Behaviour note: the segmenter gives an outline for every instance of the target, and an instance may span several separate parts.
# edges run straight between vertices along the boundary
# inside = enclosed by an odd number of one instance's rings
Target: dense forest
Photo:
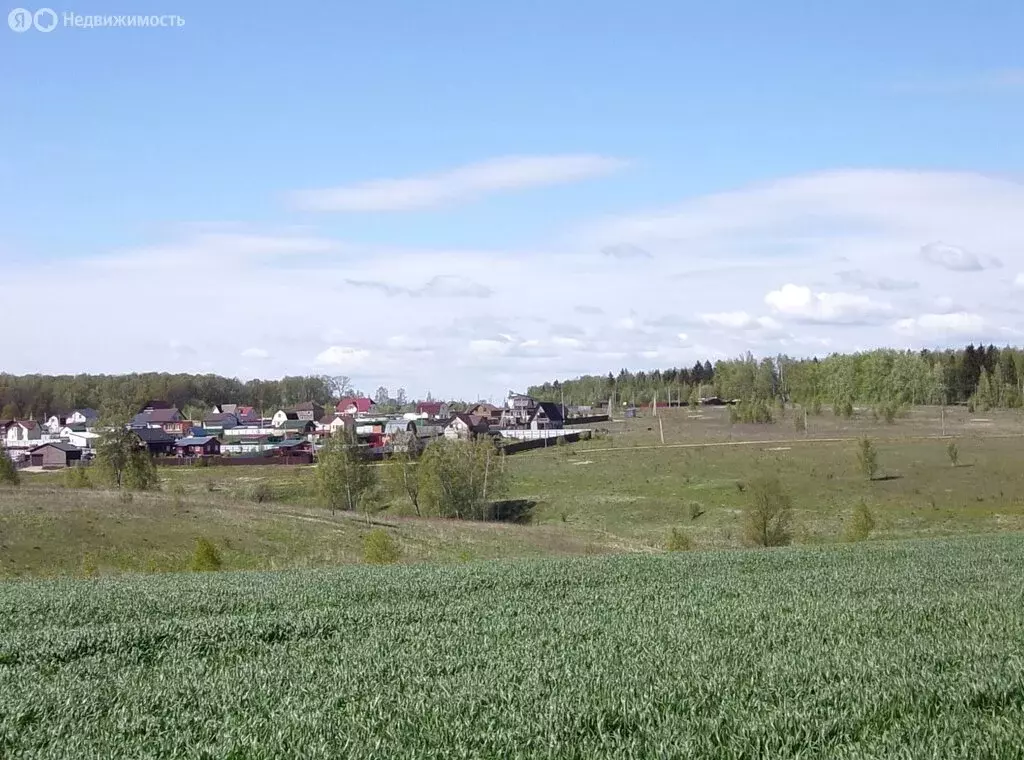
[[[854,403],[881,404],[971,404],[980,407],[1020,407],[1024,398],[1024,349],[968,346],[961,350],[911,352],[885,349],[853,354],[834,354],[822,359],[794,359],[786,356],[758,359],[749,354],[738,359],[698,363],[691,368],[632,372],[623,369],[617,374],[586,376],[571,380],[550,382],[528,389],[536,398],[573,404],[603,404],[613,397],[619,402],[650,404],[656,395],[659,402],[687,401],[696,396],[745,400],[781,400],[808,405],[830,405],[838,407]]]

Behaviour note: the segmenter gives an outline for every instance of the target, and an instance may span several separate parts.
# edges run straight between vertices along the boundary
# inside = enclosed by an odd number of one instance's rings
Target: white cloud
[[[898,320],[892,327],[897,332],[910,337],[963,336],[979,335],[989,327],[985,319],[977,314],[965,312],[955,312],[942,314],[934,313],[922,314],[916,317]]]
[[[363,367],[370,358],[371,354],[368,350],[345,346],[331,346],[318,354],[314,361],[315,365],[335,368],[341,370],[353,370]]]
[[[769,292],[764,298],[765,303],[782,315],[813,322],[841,324],[862,322],[878,316],[890,313],[892,309],[888,304],[877,302],[866,296],[841,292],[827,293],[814,293],[809,287],[790,284],[786,284],[781,289]]]
[[[353,244],[308,228],[199,227],[140,248],[107,252],[93,259],[52,258],[0,250],[7,310],[38,315],[0,333],[0,350],[9,372],[114,372],[183,369],[268,377],[325,372],[348,375],[363,389],[404,386],[409,393],[471,398],[494,396],[552,378],[660,366],[681,366],[742,353],[803,355],[876,346],[1020,340],[1010,329],[1024,330],[1014,277],[1024,271],[1024,229],[1017,222],[1024,204],[1024,185],[970,174],[871,171],[810,175],[688,200],[673,207],[594,222],[535,249],[422,247]],[[204,302],[205,317],[215,324],[238,324],[239,305],[270,305],[245,311],[244,339],[270,354],[264,360],[240,356],[236,330],[184,335],[175,320],[124,320],[124,295],[144,293],[180,274],[183,266],[217,282],[229,282],[237,297]],[[105,327],[105,341],[83,341],[59,328],[58,315],[38,311],[39,282],[70,280],[89,298],[90,318]],[[1000,257],[1006,268],[965,273],[925,263],[920,248],[938,240],[954,242],[965,251]],[[642,280],[631,278],[621,262],[598,252],[626,240],[648,252]],[[985,320],[979,334],[969,332],[977,321],[919,316],[962,313]],[[309,296],[298,308],[278,309],[297,288]],[[474,297],[474,283],[490,289],[489,297]]]
[[[307,210],[349,212],[422,210],[471,201],[491,193],[578,181],[611,173],[627,166],[623,160],[597,155],[552,155],[548,156],[511,156],[492,159],[429,175],[398,179],[384,179],[343,187],[301,191],[294,194],[294,200],[298,206]]]
[[[776,320],[767,316],[755,317],[743,311],[708,313],[699,315],[701,320],[709,326],[736,330],[754,330],[758,329],[775,331],[781,329],[781,324]]]
[[[261,348],[257,348],[248,348],[242,351],[240,355],[242,358],[255,359],[261,360],[270,358],[270,353],[266,350]]]
[[[1024,288],[1024,272],[1020,272],[1022,273],[1018,273],[1014,281],[1014,287],[1019,288]]]
[[[1001,260],[991,256],[982,256],[960,247],[939,242],[933,242],[925,245],[921,248],[922,257],[928,262],[952,271],[963,272],[971,272],[1001,267]]]

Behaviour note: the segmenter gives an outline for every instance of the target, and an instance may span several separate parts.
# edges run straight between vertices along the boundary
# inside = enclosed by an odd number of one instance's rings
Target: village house
[[[42,428],[35,420],[16,420],[9,424],[6,431],[5,439],[7,447],[26,447],[31,446],[33,441],[40,441],[42,437]]]
[[[484,418],[492,425],[500,425],[502,414],[502,408],[486,402],[480,402],[466,409],[467,414]]]
[[[84,426],[86,430],[91,430],[99,422],[99,414],[95,409],[89,408],[75,409],[66,419],[66,425],[75,428],[79,426]]]
[[[220,454],[220,442],[216,437],[210,436],[205,436],[201,437],[189,437],[178,440],[174,445],[178,457],[195,457],[214,456]]]
[[[203,421],[203,429],[211,434],[221,434],[227,429],[237,427],[241,424],[236,414],[232,412],[225,412],[221,413],[214,413],[206,416]]]
[[[295,413],[298,420],[315,422],[324,416],[324,407],[314,402],[306,401],[292,406],[286,409],[286,412]]]
[[[445,402],[437,401],[421,401],[416,404],[416,412],[421,418],[430,419],[448,419],[450,415],[449,405]]]
[[[298,420],[299,418],[296,412],[283,409],[279,409],[273,416],[271,419],[271,425],[276,428],[278,427],[288,420]]]
[[[70,466],[74,463],[80,461],[82,456],[82,450],[73,445],[61,442],[51,441],[42,444],[33,448],[28,452],[30,465],[34,467],[53,468],[61,468]]]
[[[528,422],[528,427],[533,430],[539,430],[562,429],[564,426],[564,418],[563,411],[560,405],[552,402],[539,402],[533,412]]]
[[[482,434],[486,434],[489,429],[488,423],[483,418],[462,413],[454,413],[444,428],[444,437],[451,440],[471,440]]]
[[[318,422],[315,429],[316,433],[321,436],[332,436],[346,429],[354,429],[354,419],[349,415],[343,415],[336,413],[323,416]]]
[[[52,435],[58,435],[61,429],[67,425],[66,417],[58,415],[50,416],[43,425],[45,431]]]
[[[364,415],[369,413],[375,404],[374,400],[364,397],[349,397],[340,399],[335,408],[339,414]]]
[[[140,412],[133,419],[129,426],[135,429],[146,428],[159,428],[172,435],[180,437],[187,434],[192,429],[192,422],[184,419],[182,414],[177,408],[155,408]]]
[[[100,434],[82,429],[81,430],[66,426],[60,431],[59,435],[61,440],[83,449],[93,449],[100,436]]]
[[[524,428],[528,426],[537,406],[537,402],[528,395],[515,393],[510,391],[500,418],[500,426],[507,428]]]
[[[133,431],[150,455],[160,456],[174,454],[176,438],[158,427],[154,428],[140,428]]]
[[[284,421],[281,425],[275,427],[276,432],[285,439],[292,438],[304,437],[314,433],[316,429],[316,423],[312,421],[294,419],[289,419]]]

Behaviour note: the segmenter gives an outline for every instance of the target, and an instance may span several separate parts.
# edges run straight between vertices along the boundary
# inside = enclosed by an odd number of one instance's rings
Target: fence
[[[581,417],[567,418],[563,423],[567,426],[573,426],[606,422],[610,421],[610,416],[606,414],[599,415],[593,415],[585,417]]]
[[[560,436],[552,436],[522,439],[512,443],[505,443],[502,450],[506,454],[512,454],[523,451],[557,445],[558,441],[563,441],[571,443],[591,438],[591,430],[581,430],[572,432],[560,431],[551,431],[560,433]],[[548,432],[546,431],[524,431],[528,432]]]
[[[176,466],[219,466],[286,465],[308,465],[313,463],[313,455],[308,452],[300,452],[286,456],[242,456],[174,457],[154,458],[154,463],[159,467]],[[203,461],[207,464],[198,464]]]

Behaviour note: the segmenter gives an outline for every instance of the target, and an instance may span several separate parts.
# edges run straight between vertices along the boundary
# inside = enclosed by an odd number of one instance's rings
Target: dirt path
[[[675,448],[692,448],[746,446],[772,446],[785,445],[842,443],[855,442],[859,438],[847,436],[848,437],[776,439],[686,443],[656,444],[632,446],[574,449],[574,454],[592,454],[596,453]],[[880,445],[892,443],[907,443],[915,441],[938,440],[955,440],[959,436],[949,435],[923,435],[921,436],[905,436],[876,439]],[[1024,434],[996,434],[981,436],[972,436],[972,438],[995,439],[1022,438]]]

